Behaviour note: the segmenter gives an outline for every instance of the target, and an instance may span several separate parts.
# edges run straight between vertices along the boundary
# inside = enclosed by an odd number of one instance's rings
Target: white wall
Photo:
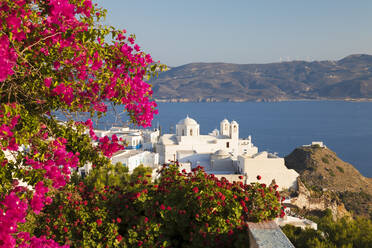
[[[142,136],[132,135],[123,135],[119,137],[121,138],[126,142],[128,146],[136,146],[143,143],[143,139]]]
[[[239,154],[243,154],[245,153],[249,156],[251,156],[257,153],[258,153],[258,148],[253,145],[250,140],[239,140]]]
[[[235,171],[235,169],[233,165],[233,161],[229,156],[228,158],[216,159],[212,159],[211,161],[211,165],[210,169],[213,171]]]
[[[160,134],[159,130],[152,131],[150,130],[145,130],[142,132],[143,140],[143,141],[147,143],[151,143],[154,144],[158,142],[158,139]]]
[[[110,135],[110,131],[108,130],[94,130],[95,133],[97,137],[102,138],[102,137]]]
[[[111,159],[111,160],[113,164],[120,162],[124,165],[127,166],[129,171],[132,171],[141,164],[148,167],[154,167],[158,165],[159,163],[159,154],[146,151],[136,153],[130,156],[128,152],[119,154],[120,155],[114,156]]]
[[[215,137],[207,135],[203,135],[195,137],[185,136],[181,136],[177,137],[179,141],[178,140],[178,144],[157,144],[157,152],[160,153],[160,162],[165,163],[170,160],[174,160],[175,156],[177,155],[177,151],[188,150],[192,150],[198,153],[213,153],[220,149],[225,150],[230,153],[232,152],[236,155],[240,154],[239,153],[239,149],[238,140],[230,139],[224,139],[226,138],[219,139]],[[257,147],[246,147],[250,153],[257,153]],[[228,147],[226,146],[228,142]]]
[[[271,184],[272,180],[275,179],[276,183],[279,187],[280,190],[287,189],[292,187],[297,188],[297,178],[299,175],[295,170],[286,168],[284,162],[284,158],[269,158],[267,152],[263,152],[258,156],[254,157],[244,156],[238,156],[238,166],[241,172],[247,176],[247,180],[246,183],[257,182],[264,183],[268,185]],[[261,180],[257,180],[257,175],[261,175]]]

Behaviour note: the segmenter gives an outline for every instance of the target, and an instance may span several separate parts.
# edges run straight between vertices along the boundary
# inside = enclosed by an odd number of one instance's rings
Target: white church
[[[195,120],[187,116],[185,119],[179,121],[176,127],[176,134],[165,134],[160,137],[159,142],[155,145],[157,154],[159,152],[159,162],[162,163],[178,160],[183,168],[188,170],[199,165],[204,167],[206,172],[215,174],[216,176],[225,177],[231,181],[238,181],[239,176],[243,175],[245,183],[257,181],[256,176],[260,175],[262,179],[259,182],[269,184],[274,180],[279,185],[279,189],[297,187],[297,181],[298,173],[291,169],[285,168],[284,159],[267,152],[258,153],[258,148],[252,144],[251,135],[246,139],[239,139],[239,124],[235,121],[230,122],[226,119],[220,122],[220,130],[215,129],[207,135],[200,135],[200,126]]]

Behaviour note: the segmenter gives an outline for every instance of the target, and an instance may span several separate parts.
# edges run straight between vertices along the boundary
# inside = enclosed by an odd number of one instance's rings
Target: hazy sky
[[[283,60],[336,60],[354,53],[365,53],[372,54],[372,0],[366,0],[220,0],[92,0],[108,10],[106,22],[118,28],[125,28],[128,32],[136,34],[138,44],[155,59],[170,66],[176,66],[193,62],[265,63]]]

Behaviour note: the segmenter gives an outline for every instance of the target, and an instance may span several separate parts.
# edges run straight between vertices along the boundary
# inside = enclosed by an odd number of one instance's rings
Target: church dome
[[[229,123],[229,122],[225,117],[225,119],[220,122],[222,123]]]
[[[220,156],[229,156],[229,153],[226,151],[221,149],[217,151],[213,154],[215,155]]]
[[[194,119],[190,118],[187,116],[186,118],[179,121],[178,124],[179,125],[198,125],[198,124]]]
[[[234,119],[231,123],[231,125],[238,125],[238,124]]]

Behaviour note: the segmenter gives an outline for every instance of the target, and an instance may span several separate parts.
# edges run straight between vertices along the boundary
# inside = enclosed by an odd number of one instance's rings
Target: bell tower
[[[230,137],[230,124],[228,120],[226,119],[224,119],[224,120],[220,122],[220,133],[221,135]]]
[[[234,140],[238,140],[239,138],[239,126],[237,122],[233,120],[230,124],[230,138]]]

